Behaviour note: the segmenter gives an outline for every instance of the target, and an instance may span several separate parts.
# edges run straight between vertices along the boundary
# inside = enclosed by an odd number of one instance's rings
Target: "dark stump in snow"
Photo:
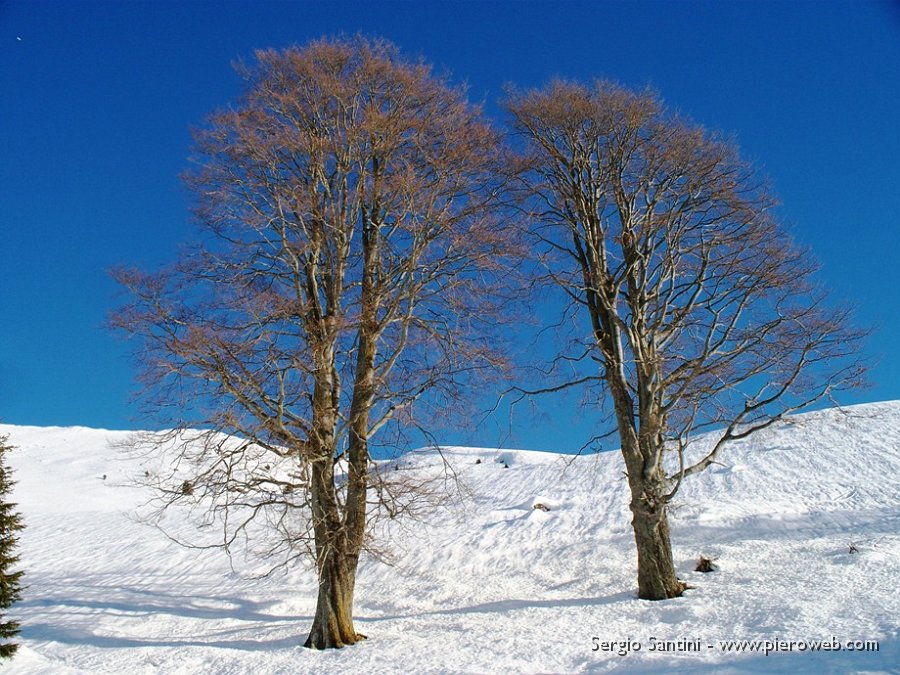
[[[694,570],[698,572],[707,573],[712,572],[717,570],[717,566],[714,564],[713,559],[706,558],[701,555],[699,560]]]

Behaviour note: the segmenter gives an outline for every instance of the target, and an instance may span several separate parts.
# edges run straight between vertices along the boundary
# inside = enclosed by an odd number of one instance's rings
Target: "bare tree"
[[[519,202],[532,218],[531,232],[542,245],[546,273],[568,299],[562,313],[580,326],[573,343],[555,362],[571,367],[565,380],[528,393],[555,391],[574,385],[598,385],[603,392],[598,402],[612,412],[629,482],[638,562],[639,598],[668,599],[684,592],[673,563],[666,509],[684,478],[709,466],[730,441],[743,438],[843,388],[858,384],[864,368],[856,357],[863,333],[849,329],[847,310],[831,308],[811,278],[815,269],[808,253],[795,245],[772,214],[773,198],[730,143],[667,112],[653,92],[635,93],[603,81],[589,86],[557,81],[542,90],[511,94],[506,105],[525,148],[516,165]],[[697,456],[688,441],[699,431],[709,431],[712,442]]]
[[[235,107],[216,113],[196,135],[196,167],[185,179],[196,200],[195,214],[207,237],[168,271],[151,274],[121,269],[115,275],[132,293],[133,302],[116,313],[113,324],[140,339],[139,358],[150,399],[172,413],[179,433],[167,438],[170,466],[162,486],[165,500],[209,504],[209,517],[223,526],[226,546],[262,525],[277,533],[280,549],[300,552],[311,542],[319,579],[318,604],[306,647],[329,648],[352,644],[362,638],[353,628],[352,607],[358,560],[366,539],[367,503],[378,500],[398,512],[404,508],[394,483],[382,482],[370,458],[370,441],[377,433],[418,423],[433,411],[445,416],[473,382],[500,362],[489,330],[494,322],[488,286],[498,276],[509,242],[494,216],[498,139],[475,106],[423,63],[406,61],[387,43],[356,38],[313,42],[303,48],[257,52],[254,66],[240,68],[249,86]],[[208,430],[201,434],[182,431],[196,425]]]

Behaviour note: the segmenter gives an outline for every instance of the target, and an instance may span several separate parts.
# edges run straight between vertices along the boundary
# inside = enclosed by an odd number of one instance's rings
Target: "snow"
[[[356,628],[371,638],[343,651],[315,652],[302,648],[315,606],[315,577],[308,568],[260,579],[215,551],[182,548],[136,518],[149,495],[130,484],[141,463],[115,448],[129,433],[79,428],[0,427],[18,449],[9,456],[18,482],[14,495],[27,525],[19,545],[28,587],[12,614],[22,622],[21,650],[7,668],[8,673],[415,673],[758,672],[899,672],[900,552],[900,401],[815,412],[793,418],[727,450],[718,465],[685,481],[672,513],[673,546],[680,574],[692,587],[682,599],[653,603],[635,599],[635,558],[622,465],[618,453],[572,458],[550,453],[468,448],[423,451],[401,459],[396,470],[441,475],[446,458],[452,465],[462,495],[429,515],[427,524],[390,521],[378,528],[392,550],[392,565],[366,558],[357,581]],[[727,653],[717,640],[878,640],[880,651],[801,651]],[[700,555],[713,558],[719,570],[707,575],[692,571]],[[650,651],[664,640],[682,651]],[[185,515],[172,511],[167,517],[178,527]]]

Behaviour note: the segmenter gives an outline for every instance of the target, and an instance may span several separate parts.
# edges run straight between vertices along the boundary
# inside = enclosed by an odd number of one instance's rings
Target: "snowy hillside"
[[[315,607],[314,575],[304,570],[253,580],[217,552],[183,549],[132,517],[147,495],[126,484],[140,468],[109,445],[127,434],[80,428],[0,427],[18,448],[10,457],[18,482],[15,495],[27,526],[20,547],[28,587],[14,614],[23,623],[22,646],[7,673],[466,673],[691,672],[897,672],[900,667],[900,401],[802,415],[730,449],[719,464],[685,482],[672,518],[674,551],[681,575],[693,588],[682,598],[657,604],[635,599],[635,559],[627,509],[627,491],[618,454],[570,459],[547,453],[455,448],[445,450],[468,496],[433,514],[428,525],[398,524],[389,531],[395,565],[366,560],[357,586],[356,627],[371,639],[342,651],[317,653],[301,648]],[[727,640],[795,641],[791,652],[728,652]],[[810,641],[879,641],[879,652],[811,651]],[[441,471],[441,458],[433,450],[402,460],[400,470]],[[707,575],[692,571],[700,554],[717,559],[718,571]],[[683,651],[650,651],[652,647],[680,639]]]

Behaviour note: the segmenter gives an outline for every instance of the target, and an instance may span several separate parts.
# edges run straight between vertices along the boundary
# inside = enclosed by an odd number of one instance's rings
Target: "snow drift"
[[[9,458],[18,482],[14,495],[27,526],[19,545],[28,588],[13,613],[22,623],[21,647],[8,673],[496,673],[659,672],[897,672],[900,559],[900,401],[798,415],[724,451],[721,463],[685,482],[672,512],[673,546],[681,577],[693,587],[680,599],[655,603],[635,599],[635,554],[629,523],[628,492],[617,453],[574,458],[529,451],[459,448],[418,452],[399,459],[396,470],[440,473],[449,459],[463,494],[423,522],[391,521],[380,527],[392,550],[392,566],[370,559],[360,568],[355,625],[371,639],[345,650],[318,653],[301,648],[315,607],[315,574],[303,569],[259,579],[218,552],[184,549],[134,518],[149,495],[129,484],[141,466],[112,447],[129,434],[91,429],[0,426],[18,448]],[[717,571],[708,575],[693,571],[700,555],[714,559]],[[166,515],[181,528],[180,512]]]

